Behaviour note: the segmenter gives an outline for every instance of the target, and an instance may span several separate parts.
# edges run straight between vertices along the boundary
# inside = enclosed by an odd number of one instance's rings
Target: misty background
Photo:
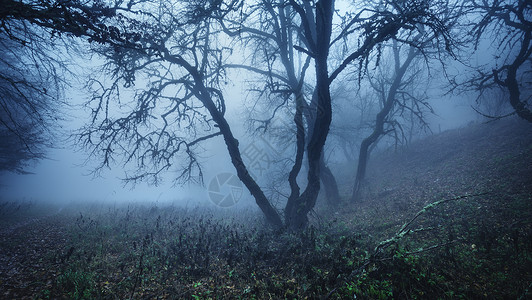
[[[67,120],[61,121],[61,132],[53,148],[47,149],[46,158],[33,163],[25,170],[32,174],[20,174],[4,171],[0,173],[0,185],[2,201],[16,201],[20,200],[57,202],[102,201],[124,201],[173,202],[194,205],[214,205],[208,198],[207,185],[213,177],[222,172],[234,173],[234,168],[228,163],[229,159],[221,137],[205,146],[207,151],[203,154],[205,169],[205,184],[192,183],[188,184],[173,184],[172,173],[166,174],[164,181],[156,186],[145,183],[128,184],[121,180],[124,176],[122,167],[117,165],[93,175],[94,165],[87,161],[87,152],[73,145],[72,140],[67,137],[82,126],[87,115],[80,106],[87,100],[79,92],[85,88],[81,85],[65,91],[69,104],[74,106],[65,112]],[[475,103],[469,96],[452,96],[442,97],[438,90],[434,90],[434,96],[430,101],[435,113],[427,115],[430,130],[434,133],[467,125],[470,121],[480,122],[485,120],[470,107]],[[235,81],[229,99],[234,99],[229,109],[236,112],[230,119],[240,131],[237,137],[249,143],[244,117],[239,111],[243,111],[243,103],[247,94],[241,84]],[[244,203],[253,204],[252,196],[245,190],[242,200]]]
[[[89,156],[87,148],[75,143],[76,136],[90,120],[92,106],[84,106],[94,91],[88,82],[101,75],[104,85],[112,82],[110,75],[103,73],[108,49],[96,47],[90,49],[86,42],[78,40],[70,46],[67,39],[66,44],[46,49],[53,56],[59,57],[65,55],[68,66],[74,76],[65,75],[66,86],[62,92],[66,105],[59,107],[60,118],[53,130],[57,130],[50,145],[45,150],[44,159],[32,161],[22,175],[6,171],[0,172],[1,196],[3,200],[14,201],[22,199],[44,201],[84,201],[97,199],[104,201],[166,201],[209,203],[207,187],[215,176],[223,172],[235,173],[223,139],[218,136],[202,143],[198,156],[199,163],[202,167],[204,182],[193,180],[183,184],[174,182],[178,171],[172,170],[161,175],[155,185],[142,181],[126,184],[121,179],[125,178],[128,169],[118,161],[96,171],[98,156]],[[478,95],[471,91],[452,93],[447,79],[454,77],[464,80],[477,68],[488,66],[493,63],[493,57],[500,57],[501,45],[494,44],[489,35],[478,36],[477,45],[462,45],[460,57],[429,58],[440,50],[430,50],[424,59],[416,59],[420,74],[415,87],[432,110],[423,114],[424,126],[412,123],[410,141],[475,122],[488,121],[473,108],[479,106]],[[393,57],[389,43],[383,49],[367,57],[367,74],[361,75],[358,84],[351,73],[339,80],[338,86],[332,85],[332,120],[331,131],[325,146],[325,154],[330,164],[341,164],[348,159],[356,159],[359,143],[367,133],[374,119],[378,101],[364,104],[365,98],[371,98],[371,80],[376,80],[380,74],[386,78],[387,68],[391,69]],[[255,104],[258,98],[255,88],[265,80],[244,70],[226,70],[224,82],[221,88],[225,94],[226,118],[240,143],[240,151],[245,151],[246,147],[255,145],[260,137],[274,149],[277,145],[252,122],[254,114],[263,115],[271,112],[271,107],[261,107]],[[232,47],[229,63],[253,65],[256,59],[252,48],[230,44],[232,40],[222,37],[218,42],[226,47]],[[142,75],[147,77],[138,77],[131,88],[122,90],[123,99],[135,97],[136,90],[154,79],[148,75]],[[346,12],[356,11],[357,6],[345,1],[337,1],[335,7],[338,13],[333,19],[339,25],[342,21],[338,16]],[[397,147],[397,140],[385,135],[372,151],[377,151]],[[342,154],[337,143],[350,139],[350,149]],[[273,176],[261,173],[255,176],[266,178],[260,183],[263,188]],[[503,114],[508,110],[508,106],[492,108],[495,114]],[[290,116],[279,117],[281,127],[291,122]],[[490,101],[484,99],[480,102],[490,115]],[[242,201],[254,203],[246,189]],[[360,122],[360,129],[349,128],[350,123]],[[331,59],[340,54],[340,50],[333,49]],[[357,110],[357,105],[369,107],[369,111]],[[504,49],[510,57],[514,49]],[[306,78],[311,78],[316,74],[311,70]],[[302,58],[299,52],[299,66],[301,70]],[[468,17],[473,20],[479,16],[474,14]],[[280,162],[281,157],[269,157]],[[298,180],[306,180],[301,173]],[[278,156],[283,153],[269,153],[274,156]],[[352,135],[358,129],[356,138]],[[77,47],[84,50],[71,50]],[[257,147],[266,147],[264,143]],[[403,58],[404,52],[398,55]]]

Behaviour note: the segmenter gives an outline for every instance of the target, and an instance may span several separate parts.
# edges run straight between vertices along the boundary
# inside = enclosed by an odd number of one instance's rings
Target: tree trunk
[[[185,67],[193,77],[196,84],[195,89],[195,95],[203,104],[209,112],[218,126],[223,137],[229,153],[231,161],[237,172],[238,177],[250,192],[269,223],[276,227],[281,227],[283,224],[279,214],[275,208],[271,204],[259,186],[250,174],[242,159],[238,141],[234,136],[227,121],[221,112],[219,111],[211,97],[209,92],[203,83],[203,78],[201,74],[189,64],[183,61],[178,62]]]
[[[516,72],[511,72],[509,69],[508,76],[505,82],[510,95],[510,103],[518,116],[532,123],[532,110],[528,109],[525,103],[520,100],[520,94],[519,85],[516,79]]]
[[[322,150],[322,154],[320,157],[320,176],[321,182],[324,186],[327,200],[327,204],[331,206],[336,206],[340,203],[340,199],[338,185],[333,173],[330,169],[326,164],[324,160],[324,153]],[[308,126],[307,130],[307,135],[310,137],[314,128],[315,120],[316,113],[315,113],[318,109],[318,102],[317,91],[313,95],[311,102],[311,105],[304,103],[305,107],[304,111],[304,115],[307,121]]]
[[[507,77],[505,81],[502,85],[506,86],[509,92],[510,96],[510,103],[513,108],[518,116],[532,123],[532,112],[527,106],[526,102],[521,101],[520,97],[520,93],[519,84],[517,80],[517,71],[520,66],[524,64],[529,56],[529,45],[531,41],[532,37],[532,32],[529,31],[525,33],[524,39],[522,43],[520,52],[514,61],[509,67],[507,73]],[[496,73],[495,77],[498,82]]]
[[[294,116],[294,121],[296,125],[296,156],[294,164],[291,171],[290,171],[288,180],[291,191],[287,203],[285,207],[285,219],[289,220],[293,212],[295,205],[296,200],[300,195],[300,189],[297,183],[297,177],[301,169],[302,165],[305,147],[305,129],[303,125],[303,104],[304,100],[303,95],[301,91],[299,91],[296,96],[296,112]]]
[[[395,98],[407,69],[414,58],[419,52],[414,47],[410,47],[408,55],[403,65],[400,65],[399,58],[399,53],[394,42],[394,51],[395,63],[396,65],[394,78],[386,96],[383,107],[377,115],[374,130],[369,136],[365,138],[361,144],[359,155],[359,159],[355,181],[351,198],[352,202],[359,200],[361,188],[364,180],[367,166],[369,147],[377,141],[380,136],[384,134],[384,126],[387,116],[391,111],[395,103]]]
[[[307,215],[314,206],[320,189],[320,159],[322,152],[329,130],[332,118],[331,99],[329,87],[330,83],[328,73],[328,67],[327,62],[332,26],[332,18],[334,9],[333,0],[323,0],[316,3],[316,29],[315,56],[316,84],[318,99],[318,104],[315,121],[310,139],[307,148],[309,170],[308,171],[308,182],[305,191],[295,200],[292,208],[288,212],[288,217],[286,221],[289,228],[293,230],[300,230],[306,227],[308,223]]]
[[[369,136],[365,138],[361,144],[359,155],[359,159],[355,181],[353,190],[351,198],[351,201],[358,201],[360,196],[361,189],[367,167],[369,148],[377,139],[380,134],[382,134],[382,131],[377,130],[377,127],[374,132]]]
[[[337,182],[332,172],[329,167],[325,164],[323,152],[320,159],[320,178],[325,190],[326,197],[328,205],[334,207],[339,205],[340,201],[340,197]]]

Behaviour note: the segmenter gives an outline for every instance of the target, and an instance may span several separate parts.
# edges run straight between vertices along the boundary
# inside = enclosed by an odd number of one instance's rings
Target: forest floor
[[[302,233],[289,233],[267,229],[256,210],[235,211],[212,208],[188,208],[150,204],[115,205],[95,203],[59,208],[43,204],[6,202],[0,203],[0,299],[13,299],[276,299],[532,299],[532,125],[514,118],[440,133],[413,143],[407,147],[373,155],[363,196],[359,202],[344,204],[338,209],[319,207],[311,216],[311,226]]]

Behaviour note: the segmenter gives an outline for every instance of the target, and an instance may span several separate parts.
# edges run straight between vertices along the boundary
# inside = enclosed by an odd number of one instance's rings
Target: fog
[[[173,170],[162,176],[157,184],[150,184],[146,182],[129,183],[124,180],[126,175],[124,166],[119,163],[103,168],[97,167],[100,162],[100,157],[91,157],[83,147],[75,143],[76,134],[89,120],[89,111],[85,105],[87,101],[87,88],[81,82],[95,70],[99,70],[101,62],[98,58],[90,61],[76,60],[75,69],[86,75],[72,82],[73,86],[65,91],[68,104],[61,113],[66,117],[54,129],[58,131],[53,142],[53,147],[47,148],[45,158],[32,163],[24,171],[29,174],[20,174],[5,171],[0,173],[0,201],[17,201],[39,203],[48,202],[59,205],[97,202],[102,203],[123,203],[172,204],[188,207],[203,206],[217,208],[221,207],[210,201],[208,186],[217,175],[224,173],[235,173],[222,137],[216,137],[205,142],[202,146],[203,151],[199,156],[203,170],[203,182],[176,183],[175,178],[179,170]],[[243,145],[252,144],[247,127],[244,104],[247,92],[243,86],[242,75],[236,70],[233,76],[238,79],[228,80],[226,97],[229,106],[228,119],[238,138],[243,137]],[[230,205],[233,209],[254,207],[254,202],[247,190],[243,189],[235,205]]]
[[[46,158],[31,163],[26,170],[29,174],[18,174],[4,171],[0,173],[1,201],[29,201],[63,203],[74,203],[95,201],[102,202],[141,202],[170,203],[186,205],[203,205],[217,207],[209,198],[209,184],[220,174],[225,173],[236,174],[227,151],[226,145],[221,137],[216,137],[203,143],[199,157],[203,174],[203,182],[194,181],[182,184],[174,182],[179,170],[172,170],[163,175],[157,185],[140,182],[132,184],[123,180],[126,175],[124,166],[119,162],[100,169],[96,167],[101,161],[101,157],[91,157],[83,147],[75,143],[75,135],[90,119],[90,110],[84,105],[88,100],[89,89],[83,84],[93,74],[100,71],[104,61],[97,57],[91,56],[91,60],[84,60],[74,56],[73,69],[79,76],[72,79],[71,86],[64,91],[67,104],[61,113],[66,117],[54,128],[58,131],[53,142],[53,147],[46,149]],[[258,116],[265,119],[269,109],[259,108],[257,93],[252,91],[261,78],[248,77],[250,73],[242,70],[230,70],[223,86],[227,109],[226,118],[240,143],[241,151],[258,149],[267,161],[262,161],[266,168],[257,160],[248,159],[250,172],[265,189],[271,182],[272,174],[267,171],[278,172],[271,163],[288,158],[294,153],[293,146],[286,144],[280,145],[275,136],[256,127],[250,120]],[[447,94],[449,87],[440,68],[437,63],[428,67],[434,73],[425,88],[427,93],[427,103],[433,108],[433,113],[427,113],[424,117],[427,125],[417,138],[468,125],[472,122],[488,121],[472,108],[476,105],[476,97],[474,93]],[[351,122],[352,117],[353,101],[359,101],[355,99],[333,99],[333,105],[340,104],[342,108],[333,117],[333,124]],[[485,49],[476,52],[469,60],[479,66],[487,62],[488,52],[493,50],[486,44]],[[462,73],[467,69],[461,62],[450,59],[445,71],[456,74]],[[247,189],[243,188],[243,193],[237,207],[245,207],[254,206],[254,201]],[[279,118],[273,121],[272,129],[276,126],[291,130],[290,118],[279,114]],[[326,148],[331,162],[342,163],[342,155],[335,157],[338,153]],[[383,141],[378,148],[382,150],[397,144],[392,141]],[[301,173],[299,180],[305,182],[305,176]],[[241,57],[248,56],[245,49]],[[140,88],[147,80],[137,84]],[[369,115],[367,120],[372,120],[375,116]],[[353,140],[355,145],[361,141]],[[353,156],[358,149],[353,149]],[[334,135],[334,128],[330,134]]]
[[[222,138],[218,137],[205,143],[203,147],[206,151],[201,154],[204,174],[204,183],[173,184],[175,173],[169,172],[157,186],[143,182],[134,184],[123,182],[124,172],[122,166],[118,165],[103,169],[94,174],[95,164],[87,161],[88,153],[78,146],[73,145],[72,139],[64,137],[75,132],[83,125],[80,121],[87,118],[79,111],[69,109],[67,114],[73,114],[61,126],[62,135],[54,142],[54,147],[47,150],[45,159],[35,162],[27,171],[32,174],[15,174],[7,172],[1,172],[1,195],[3,201],[49,201],[54,203],[87,202],[93,201],[124,202],[171,203],[191,206],[198,205],[217,206],[209,200],[208,185],[215,176],[221,173],[235,173]],[[475,103],[468,96],[442,97],[440,91],[434,91],[430,101],[435,113],[427,115],[428,131],[435,134],[447,130],[465,126],[473,121],[478,122],[487,121],[470,107]],[[229,114],[228,119],[241,142],[242,149],[252,145],[271,151],[271,146],[276,147],[267,134],[249,132],[245,119],[244,103],[247,99],[244,82],[237,82],[242,75],[235,71],[235,79],[229,87],[228,98],[231,102],[228,106]],[[248,191],[244,190],[241,204],[253,205],[254,201]],[[76,94],[77,99],[70,99],[70,103],[77,107],[87,100]],[[67,93],[74,94],[83,87],[79,87]],[[276,153],[269,153],[272,160]],[[276,151],[284,151],[281,146]],[[257,175],[266,176],[258,171]]]
[[[203,176],[186,183],[174,183],[180,170],[170,169],[159,177],[157,186],[140,181],[134,184],[124,182],[128,168],[119,159],[108,168],[96,169],[103,158],[89,155],[87,149],[74,142],[79,129],[91,121],[90,109],[82,105],[90,99],[87,80],[105,69],[106,58],[88,52],[80,52],[82,56],[73,55],[72,71],[77,77],[65,80],[73,82],[64,92],[67,104],[60,113],[68,116],[54,130],[60,128],[52,142],[53,147],[45,149],[45,159],[34,161],[25,171],[31,174],[20,175],[8,172],[1,172],[1,196],[4,201],[31,199],[37,201],[136,201],[210,204],[208,186],[217,175],[223,173],[236,173],[223,138],[219,136],[203,142],[197,156]],[[259,103],[263,94],[257,90],[263,82],[263,78],[247,70],[225,70],[224,82],[221,87],[227,112],[225,116],[240,144],[240,151],[259,149],[265,159],[266,169],[257,161],[247,161],[256,165],[255,175],[251,164],[248,169],[263,188],[269,185],[279,185],[272,177],[279,177],[279,169],[287,174],[286,159],[291,160],[296,150],[291,143],[280,145],[275,136],[275,126],[294,131],[291,127],[290,106],[286,106],[288,114],[279,113],[272,119],[274,134],[262,130],[257,120],[266,120],[273,107]],[[421,88],[427,104],[433,111],[421,111],[425,125],[410,129],[415,139],[486,120],[471,107],[479,106],[475,92],[449,93],[450,86],[447,78],[456,76],[464,80],[471,72],[471,66],[485,66],[500,48],[491,45],[490,38],[482,37],[479,48],[465,47],[465,55],[459,59],[451,56],[442,58],[430,53],[416,63],[423,83]],[[380,55],[366,57],[369,67],[358,84],[351,74],[338,80],[349,85],[342,99],[332,99],[332,104],[346,111],[333,111],[331,136],[336,135],[334,127],[343,128],[345,123],[358,123],[367,128],[374,120],[376,111],[356,112],[357,101],[365,101],[363,93],[372,92],[366,80],[377,77],[370,72],[377,71],[380,60],[385,77],[392,67],[392,53],[385,48]],[[245,65],[257,60],[253,49],[235,45],[226,37],[221,37],[222,43],[232,47],[229,63]],[[121,90],[123,99],[134,98],[139,89],[155,80],[157,72],[150,71],[136,79],[133,88]],[[330,137],[324,152],[330,162],[340,164],[345,159],[335,145],[334,137]],[[352,156],[356,156],[360,142],[370,131],[358,128],[357,136],[350,141]],[[396,146],[398,141],[389,136],[375,146],[381,150]],[[346,2],[339,1],[336,5],[338,11],[357,10]],[[253,204],[254,200],[244,187],[243,203]],[[306,78],[315,77],[312,61]],[[299,51],[299,63],[293,62],[301,70],[304,62]],[[110,111],[124,109],[120,104],[116,104]],[[330,65],[338,64],[332,54]],[[298,178],[304,182],[306,177],[302,172]],[[334,22],[341,23],[341,19],[335,16]],[[102,50],[96,48],[100,55]]]
[[[102,0],[3,0],[0,15],[0,298],[13,299],[529,299],[532,292],[532,1],[408,0],[373,1],[297,0],[224,1],[206,0],[114,1]]]

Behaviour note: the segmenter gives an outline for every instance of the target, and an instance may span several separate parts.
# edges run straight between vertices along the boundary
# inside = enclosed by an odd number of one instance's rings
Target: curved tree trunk
[[[520,100],[520,93],[519,86],[518,82],[516,78],[516,71],[512,70],[509,70],[507,80],[506,78],[505,83],[510,95],[510,103],[513,108],[518,116],[532,123],[532,111],[527,107],[525,103]]]
[[[351,201],[356,201],[360,198],[360,193],[363,181],[365,177],[365,172],[366,172],[369,153],[369,148],[378,138],[384,131],[382,130],[384,121],[384,118],[380,127],[376,127],[373,133],[362,141],[359,153],[359,159],[355,181],[353,191],[351,198]],[[378,121],[380,119],[377,117]]]
[[[315,121],[307,148],[309,170],[308,171],[308,182],[305,191],[295,200],[292,208],[287,211],[287,224],[290,229],[295,230],[299,230],[306,227],[308,223],[307,215],[314,206],[320,189],[320,159],[329,129],[332,118],[331,99],[329,87],[330,83],[328,73],[328,65],[327,63],[332,26],[332,19],[334,8],[334,2],[331,0],[321,0],[316,3],[316,39],[314,45],[316,77],[317,99],[317,108]]]
[[[228,150],[233,165],[237,171],[237,175],[247,188],[255,199],[256,203],[264,214],[269,223],[277,227],[282,227],[282,221],[276,209],[274,208],[266,197],[262,190],[250,174],[242,159],[238,141],[233,135],[227,122],[224,118],[215,114],[212,114],[214,119],[219,126],[220,131],[222,134]],[[209,108],[205,105],[209,110]]]
[[[295,201],[300,195],[300,189],[297,183],[297,177],[301,169],[302,165],[305,147],[305,129],[303,125],[303,106],[304,100],[303,95],[300,90],[296,97],[296,112],[294,116],[294,121],[296,125],[296,156],[294,164],[289,174],[288,180],[291,191],[287,203],[285,207],[285,218],[286,220],[290,219],[293,210],[295,206]]]
[[[195,94],[209,112],[218,126],[223,137],[229,153],[231,161],[237,172],[238,177],[250,192],[269,223],[280,228],[283,224],[279,214],[275,208],[271,204],[260,187],[252,177],[243,161],[239,148],[239,142],[234,136],[227,121],[212,99],[208,90],[203,83],[203,77],[197,70],[185,61],[179,60],[177,62],[185,67],[189,73],[193,76],[195,84]]]
[[[403,65],[400,65],[399,58],[399,54],[397,49],[394,45],[394,54],[396,67],[395,74],[382,108],[377,115],[374,129],[372,133],[362,141],[359,154],[359,158],[356,176],[352,194],[351,201],[359,201],[361,188],[364,180],[366,171],[369,151],[369,148],[377,141],[379,137],[385,133],[384,126],[387,116],[391,111],[395,103],[395,98],[401,84],[403,78],[410,64],[414,58],[419,52],[416,48],[410,47],[408,55]]]
[[[330,169],[326,164],[324,158],[324,153],[323,150],[320,159],[320,172],[319,176],[324,187],[327,201],[327,204],[333,207],[339,205],[340,201],[339,191],[336,179],[334,175]],[[309,105],[305,102],[303,102],[304,106],[304,116],[307,121],[308,126],[307,131],[307,135],[310,137],[314,128],[315,120],[316,113],[311,113],[318,110],[318,99],[316,91],[313,96],[311,101],[311,105]]]
[[[517,80],[517,72],[518,68],[524,64],[530,55],[529,49],[532,38],[532,32],[529,31],[525,33],[524,39],[522,43],[520,51],[517,56],[513,63],[508,67],[507,76],[506,80],[504,82],[500,82],[497,77],[497,74],[495,74],[495,78],[497,82],[501,85],[505,86],[508,90],[510,96],[509,101],[518,116],[532,123],[532,111],[527,106],[526,102],[521,101],[520,93],[519,84]]]

